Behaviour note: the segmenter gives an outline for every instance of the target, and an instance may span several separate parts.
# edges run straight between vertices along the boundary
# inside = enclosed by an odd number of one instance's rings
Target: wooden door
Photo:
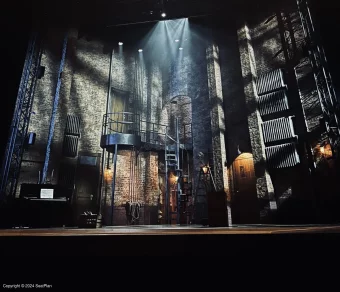
[[[96,205],[98,193],[98,187],[100,175],[100,154],[95,154],[89,155],[80,155],[78,159],[77,169],[76,174],[76,212],[76,219],[78,219],[80,214],[81,214],[85,211],[92,211],[94,214],[97,210]]]
[[[232,200],[232,209],[233,223],[238,224],[255,224],[259,222],[259,210],[256,189],[256,179],[254,167],[254,163],[252,154],[248,153],[244,153],[239,156],[233,163],[234,185],[234,192]]]
[[[111,103],[111,112],[114,113],[121,113],[126,111],[127,103],[127,101],[126,101],[128,97],[126,93],[119,92],[117,91],[113,91],[111,95],[112,102]],[[114,124],[111,126],[113,131],[121,132],[125,132],[125,128],[124,124],[118,123],[119,124]],[[113,115],[112,118],[119,121],[123,121],[124,119],[124,115]]]

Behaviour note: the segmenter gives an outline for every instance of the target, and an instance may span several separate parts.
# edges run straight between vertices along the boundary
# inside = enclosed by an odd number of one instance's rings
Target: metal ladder
[[[175,191],[177,196],[176,197],[176,212],[170,212],[170,198],[167,198],[168,219],[168,223],[171,223],[173,215],[177,215],[177,224],[179,219],[178,217],[179,207],[179,195],[178,193],[180,189],[178,186],[181,179],[182,172],[179,168],[179,162],[177,149],[176,145],[168,145],[167,147],[166,145],[165,159],[167,172],[170,168],[171,169],[175,170],[177,178],[177,186],[176,190],[171,190],[171,192]]]
[[[179,224],[180,214],[180,209],[181,187],[181,183],[180,185],[182,174],[182,169],[180,169],[180,152],[179,129],[179,120],[177,117],[176,122],[176,139],[174,139],[166,133],[165,153],[166,173],[166,182],[168,182],[168,172],[169,168],[174,169],[176,173],[177,179],[176,186],[177,184],[176,193],[176,212],[170,212],[170,200],[169,196],[168,183],[167,186],[166,207],[167,219],[167,223],[170,224],[172,220],[171,220],[173,215],[176,214],[176,218],[177,224]],[[167,144],[167,139],[170,139],[172,141],[170,145]]]

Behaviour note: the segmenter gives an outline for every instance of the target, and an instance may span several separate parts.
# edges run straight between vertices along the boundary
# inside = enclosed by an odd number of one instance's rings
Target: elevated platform
[[[141,136],[136,135],[132,134],[118,133],[111,134],[102,136],[100,146],[110,152],[114,153],[115,149],[115,145],[117,144],[119,150],[127,150],[133,148],[140,149],[144,151],[165,151],[165,145],[161,143],[157,143],[157,141],[153,141],[149,142],[142,141]],[[180,144],[180,149],[190,151],[194,150],[192,144]],[[175,151],[177,145],[170,145],[166,147],[170,151]]]
[[[114,134],[102,135],[100,145],[101,148],[105,149],[110,152],[114,152],[115,151],[115,147],[117,144],[120,150],[131,149],[131,147],[141,148],[141,137],[137,135],[133,134],[119,133],[112,133]]]
[[[92,254],[99,255],[120,255],[124,256],[149,255],[164,255],[168,256],[179,255],[196,255],[233,256],[237,257],[258,255],[262,257],[266,255],[270,256],[291,255],[295,253],[314,255],[318,251],[323,254],[338,251],[338,246],[340,242],[340,225],[310,225],[288,226],[240,225],[227,228],[210,228],[199,226],[135,226],[107,227],[99,229],[22,229],[0,230],[0,238],[1,250],[3,255],[77,255],[87,256]],[[74,245],[78,248],[69,248]]]
[[[133,147],[143,151],[165,151],[165,145],[167,145],[167,151],[176,150],[176,147],[174,138],[168,135],[168,126],[141,120],[139,115],[129,112],[118,112],[114,113],[109,113],[103,116],[102,135],[100,145],[102,149],[105,149],[110,152],[114,152],[117,144],[119,150],[128,150]],[[183,136],[179,137],[180,149],[191,151],[193,149],[191,124],[183,124]]]
[[[141,145],[141,149],[145,151],[165,151],[165,145],[160,143],[150,142],[143,142],[142,140]],[[182,150],[193,151],[193,147],[192,144],[180,144],[180,149]],[[166,147],[168,151],[175,151],[176,149],[176,145],[170,145]]]

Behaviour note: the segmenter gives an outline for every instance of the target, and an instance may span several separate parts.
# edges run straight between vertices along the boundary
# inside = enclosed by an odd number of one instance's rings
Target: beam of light
[[[178,46],[183,38],[183,32],[186,26],[187,19],[183,18],[182,19],[174,20],[170,20],[164,21],[165,33],[166,33],[165,38],[166,36],[166,49],[170,52],[170,56],[169,56],[171,60],[176,60],[176,56],[179,48],[179,46]]]

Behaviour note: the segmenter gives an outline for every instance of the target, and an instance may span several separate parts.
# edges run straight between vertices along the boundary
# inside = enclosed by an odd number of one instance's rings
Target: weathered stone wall
[[[28,131],[36,133],[36,138],[35,145],[30,146],[28,150],[24,152],[17,192],[17,196],[20,191],[20,183],[37,183],[39,179],[39,171],[42,171],[45,158],[46,149],[53,103],[58,77],[58,73],[60,65],[63,41],[65,36],[65,32],[49,29],[43,43],[44,49],[41,62],[41,65],[45,67],[45,73],[43,78],[38,80],[37,82],[32,111],[31,118]],[[55,183],[58,174],[58,170],[61,152],[63,133],[66,122],[67,107],[65,103],[69,100],[74,66],[74,58],[77,33],[76,29],[68,32],[68,42],[66,59],[62,75],[62,82],[56,119],[53,143],[51,149],[50,163],[47,176],[48,182],[51,178],[52,169],[54,172],[54,180],[51,182]]]
[[[207,48],[207,65],[209,88],[209,92],[211,112],[212,143],[212,147],[214,160],[214,167],[215,181],[217,190],[223,190],[227,195],[229,191],[229,187],[226,164],[227,160],[225,139],[226,131],[224,108],[224,99],[222,87],[221,71],[220,62],[219,49],[216,44],[213,44]]]
[[[201,164],[197,154],[201,152],[207,154],[212,151],[212,141],[211,120],[209,102],[208,78],[207,74],[206,51],[206,43],[199,39],[198,34],[192,36],[189,40],[193,49],[190,55],[190,59],[188,71],[188,92],[192,100],[192,107],[193,111],[192,116],[192,129],[194,153],[193,160],[193,181],[194,190],[196,190],[198,183],[198,178]],[[207,217],[206,201],[204,196],[199,196],[196,201],[196,211],[195,216],[196,222],[200,222],[201,219]]]
[[[310,197],[312,193],[308,186],[309,168],[311,164],[308,160],[308,148],[306,126],[304,116],[307,112],[307,125],[315,123],[315,117],[312,117],[311,110],[306,105],[308,97],[313,91],[313,85],[311,84],[305,88],[302,96],[300,96],[296,85],[296,78],[294,74],[294,66],[300,62],[300,66],[303,62],[302,50],[303,36],[300,23],[298,23],[296,11],[291,12],[289,19],[287,12],[283,13],[283,11],[291,11],[284,4],[280,4],[258,13],[255,17],[247,17],[246,26],[248,30],[244,39],[248,42],[249,62],[250,66],[249,82],[253,82],[255,77],[279,68],[284,68],[286,76],[285,80],[288,87],[288,99],[290,110],[280,116],[294,115],[296,117],[295,122],[295,127],[296,133],[299,137],[297,147],[301,162],[299,165],[293,168],[288,172],[276,170],[271,170],[271,176],[266,168],[265,159],[259,159],[258,153],[262,153],[262,157],[265,158],[263,151],[264,145],[261,139],[262,135],[260,125],[263,121],[261,117],[257,112],[256,101],[256,89],[254,86],[254,92],[249,96],[253,96],[252,103],[246,102],[251,109],[250,112],[253,118],[248,119],[249,128],[250,132],[255,163],[255,169],[258,180],[257,186],[259,198],[272,200],[274,189],[277,203],[281,203],[292,195],[297,198],[305,193]],[[298,73],[298,85],[302,85],[303,81]],[[241,53],[241,62],[245,58]],[[293,30],[289,21],[293,22]],[[278,115],[269,119],[281,117]],[[240,52],[243,46],[240,43]],[[310,98],[315,101],[315,96]],[[317,112],[314,107],[313,113]],[[302,98],[302,107],[300,97]]]
[[[257,194],[259,198],[268,198],[269,193],[273,193],[273,189],[271,179],[268,173],[268,170],[266,165],[265,148],[261,126],[262,120],[257,107],[255,80],[257,75],[255,54],[251,36],[251,32],[247,24],[243,24],[243,27],[238,31],[239,39],[239,46],[241,58],[241,65],[243,78],[246,103],[246,108],[248,116],[248,124],[252,149],[252,153],[254,158],[255,172],[257,179],[256,185],[257,189]]]
[[[171,125],[171,117],[179,115],[184,123],[192,123],[194,191],[196,189],[200,162],[197,153],[214,152],[219,184],[228,192],[229,198],[232,190],[232,163],[241,152],[251,152],[254,157],[255,170],[257,179],[256,190],[259,199],[272,200],[274,189],[278,198],[290,196],[295,176],[273,174],[271,177],[268,172],[261,129],[262,120],[257,108],[255,77],[275,69],[287,66],[282,46],[278,20],[274,17],[275,11],[268,11],[256,17],[245,17],[230,30],[221,29],[218,33],[205,30],[190,19],[190,30],[183,51],[176,50],[174,58],[170,61],[166,59],[167,52],[157,55],[147,45],[141,54],[133,47],[119,48],[118,44],[114,45],[111,98],[109,102],[109,112],[114,111],[114,100],[126,99],[124,110],[140,114],[143,121],[141,125],[142,131],[151,130],[152,123]],[[100,141],[103,116],[106,112],[111,44],[99,37],[78,37],[75,31],[69,34],[66,66],[64,70],[49,171],[55,169],[55,184],[59,175],[58,171],[60,162],[77,163],[77,158],[65,160],[62,156],[62,145],[67,113],[79,116],[81,120],[81,135],[79,143],[79,152],[97,155],[102,152]],[[25,154],[20,178],[22,182],[36,182],[44,160],[51,112],[61,54],[63,32],[48,32],[42,63],[47,68],[44,78],[38,81],[29,131],[37,132],[37,142]],[[131,183],[131,151],[119,151],[118,156],[114,209],[114,224],[125,224],[120,214],[124,214],[122,206],[130,199],[144,203],[144,223],[150,222],[151,208],[156,207],[159,194],[158,173],[158,162],[161,158],[160,154],[143,152],[138,155],[134,176]],[[315,89],[303,88],[303,73],[297,82],[301,86],[304,106],[308,127],[313,129],[318,127],[318,114],[310,108],[307,100],[312,94],[312,103],[316,102]],[[112,186],[109,180],[103,185],[106,216],[108,223],[111,215],[110,211]],[[206,209],[198,207],[199,217],[205,217]],[[176,96],[178,101],[177,110],[170,103]],[[203,206],[206,202],[202,196],[197,202]],[[300,40],[302,35],[295,30],[295,37]],[[79,184],[87,177],[78,178]],[[132,197],[131,184],[135,186]],[[113,169],[111,155],[109,165]]]
[[[100,141],[103,115],[106,113],[107,93],[109,77],[110,52],[106,49],[107,43],[99,38],[92,37],[91,39],[84,37],[77,39],[77,33],[71,33],[69,37],[66,63],[63,75],[59,106],[57,112],[49,172],[54,169],[55,179],[52,183],[57,183],[59,163],[77,163],[77,158],[71,159],[65,159],[62,155],[62,146],[67,114],[77,115],[81,120],[81,135],[78,147],[78,152],[93,155],[101,154]],[[20,183],[27,182],[34,183],[38,182],[38,172],[42,167],[44,160],[50,119],[61,54],[61,49],[64,33],[50,32],[46,41],[45,50],[42,63],[46,68],[45,77],[38,82],[32,116],[29,130],[37,133],[36,145],[32,146],[23,158],[30,161],[23,163]],[[136,107],[136,112],[144,114],[147,121],[158,122],[160,118],[162,93],[161,94],[162,83],[161,68],[156,65],[151,66],[141,65],[144,70],[142,80],[134,75],[136,63],[135,55],[126,53],[123,59],[116,51],[113,60],[113,93],[116,89],[128,92],[129,105],[134,101],[143,108]],[[156,153],[141,153],[136,168],[135,180],[136,198],[147,205],[155,206],[158,194],[158,158]],[[115,206],[122,206],[129,199],[130,171],[131,151],[122,152],[118,155],[116,192],[115,197]],[[111,205],[111,183],[106,183],[103,187],[107,202],[105,209]],[[76,179],[80,187],[82,179],[86,181],[86,177]],[[112,162],[108,164],[112,167]]]

